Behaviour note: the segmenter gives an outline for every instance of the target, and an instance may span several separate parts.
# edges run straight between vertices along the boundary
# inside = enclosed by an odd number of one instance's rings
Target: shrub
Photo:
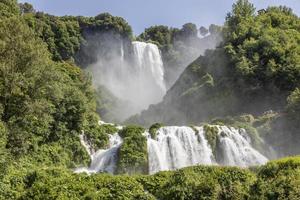
[[[263,166],[258,169],[258,180],[252,188],[252,196],[256,199],[300,199],[300,157],[289,157],[291,158],[286,158],[270,162]]]

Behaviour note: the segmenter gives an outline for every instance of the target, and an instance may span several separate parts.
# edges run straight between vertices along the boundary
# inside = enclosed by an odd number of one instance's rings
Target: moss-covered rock
[[[252,124],[255,120],[254,116],[250,114],[245,114],[243,115],[242,115],[238,117],[238,121],[246,123]]]
[[[135,125],[129,125],[125,127],[119,131],[120,138],[121,136],[124,140],[124,138],[133,136],[140,135],[145,132],[145,128]]]
[[[254,120],[253,125],[255,127],[259,127],[269,123],[278,117],[278,113],[270,111],[263,114],[264,115],[259,116]]]
[[[164,126],[162,123],[156,123],[152,125],[151,125],[149,129],[149,133],[150,133],[152,139],[156,139],[157,135],[157,133],[158,129]]]
[[[87,138],[92,146],[95,150],[107,148],[108,147],[108,143],[109,137],[108,139],[108,134],[112,134],[118,132],[118,130],[114,125],[106,124],[99,125],[98,122],[99,118],[96,116],[92,116],[88,118],[92,123],[89,123],[87,127],[86,125],[84,128],[84,133]]]
[[[217,142],[218,132],[219,132],[217,126],[209,125],[204,125],[203,128],[204,128],[205,138],[206,138],[208,142],[211,147],[213,154],[216,155]]]
[[[137,126],[131,126],[133,125],[123,128],[119,133],[122,138],[123,138],[123,142],[118,152],[118,156],[117,171],[118,174],[147,174],[148,172],[148,161],[147,140],[146,138],[143,134],[145,130],[144,128]]]
[[[193,125],[188,126],[192,129],[193,129],[193,130],[195,133],[196,134],[200,133],[199,132],[195,126]],[[205,124],[204,123],[204,125],[205,125]]]
[[[210,124],[217,125],[222,125],[220,126],[231,124],[235,122],[235,119],[232,117],[226,117],[222,118],[212,118],[214,119],[210,120]]]

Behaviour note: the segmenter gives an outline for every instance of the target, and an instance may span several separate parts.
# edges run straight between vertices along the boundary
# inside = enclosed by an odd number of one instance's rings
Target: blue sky
[[[167,25],[173,27],[181,27],[184,23],[191,22],[195,23],[198,27],[202,25],[207,26],[212,23],[221,25],[223,24],[226,13],[230,11],[234,0],[19,0],[19,2],[28,2],[34,5],[35,9],[39,11],[43,11],[51,14],[60,16],[65,15],[73,15],[94,16],[100,13],[108,12],[116,16],[120,16],[126,19],[132,27],[135,34],[141,33],[144,29],[153,25]],[[265,8],[270,5],[286,5],[292,8],[297,15],[300,16],[300,0],[252,0],[257,9]]]

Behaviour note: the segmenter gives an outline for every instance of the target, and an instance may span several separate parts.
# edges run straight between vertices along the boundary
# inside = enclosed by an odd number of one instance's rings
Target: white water
[[[149,43],[134,41],[132,44],[132,58],[126,58],[125,56],[123,44],[120,45],[120,51],[115,52],[111,52],[109,58],[99,58],[97,63],[93,65],[89,68],[92,72],[95,84],[104,86],[116,97],[126,103],[126,105],[122,105],[118,111],[122,113],[116,113],[115,117],[120,118],[121,121],[134,114],[136,114],[145,109],[147,109],[150,104],[154,104],[160,102],[166,92],[166,88],[164,80],[164,67],[160,52],[156,45]]]
[[[215,155],[205,136],[205,133],[203,127],[194,127],[195,130],[189,127],[168,126],[160,128],[155,139],[151,138],[149,133],[146,133],[148,150],[149,172],[151,174],[161,171],[178,169],[184,167],[202,164],[205,165],[215,165],[238,166],[243,167],[267,163],[268,159],[252,147],[250,138],[244,129],[236,129],[231,127],[221,126],[216,126],[218,130]],[[122,139],[116,134],[110,136],[110,148],[106,150],[100,150],[91,155],[92,163],[90,167],[77,169],[76,172],[86,172],[90,173],[102,171],[111,173],[115,172],[117,157],[117,151],[122,143]],[[88,145],[84,145],[88,149]]]
[[[85,167],[78,168],[74,171],[77,173],[85,172],[89,174],[93,173],[102,172],[107,172],[112,174],[115,172],[117,160],[117,153],[118,149],[122,143],[122,138],[116,133],[112,135],[109,135],[109,148],[107,149],[101,149],[92,154],[90,154],[91,159],[91,163],[90,167],[87,168]],[[89,152],[89,146],[85,145],[88,141],[83,140],[81,141],[84,147],[86,147],[88,152]]]
[[[268,159],[252,147],[251,144],[250,138],[247,134],[244,129],[237,129],[224,126],[216,126],[218,129],[217,141],[217,146],[216,148],[220,155],[217,157],[223,157],[219,160],[213,155],[212,150],[205,137],[205,133],[202,127],[195,127],[197,134],[191,127],[178,127],[173,126],[169,127],[164,127],[159,129],[157,133],[157,137],[155,140],[150,138],[148,139],[149,173],[152,174],[164,170],[172,170],[188,166],[191,166],[199,164],[209,165],[213,164],[217,164],[229,166],[239,166],[244,167],[254,165],[264,164]]]
[[[200,164],[213,164],[213,157],[211,149],[208,146],[207,140],[205,139],[202,126],[198,128],[199,133],[195,133],[193,129],[189,127],[179,127],[172,126],[168,127],[164,127],[159,129],[157,133],[158,134],[156,140],[149,138],[148,141],[149,168],[151,174],[159,171],[166,170],[171,170],[193,165]]]
[[[223,151],[223,159],[222,159],[220,164],[225,165],[234,165],[244,167],[254,165],[258,165],[267,162],[267,158],[265,157],[252,147],[250,143],[250,138],[248,137],[243,129],[240,130],[223,126],[218,126],[219,132],[219,136],[218,138],[220,142],[220,147],[222,153]]]
[[[137,65],[136,66],[136,71],[139,73],[138,78],[143,80],[138,83],[143,83],[145,79],[148,79],[149,83],[150,81],[155,84],[155,88],[156,90],[157,88],[160,93],[160,97],[157,101],[161,100],[162,98],[161,94],[164,95],[166,91],[166,87],[164,81],[164,70],[163,63],[160,52],[158,48],[155,44],[136,41],[132,42],[134,53]]]
[[[89,155],[90,156],[94,153],[94,149],[93,149],[91,144],[90,143],[87,139],[85,135],[84,136],[84,131],[81,132],[83,133],[79,136],[80,138],[81,145],[85,148]]]

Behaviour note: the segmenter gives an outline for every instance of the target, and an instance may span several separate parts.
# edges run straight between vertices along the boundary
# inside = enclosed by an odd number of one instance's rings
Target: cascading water
[[[250,138],[244,129],[240,129],[224,126],[212,126],[218,129],[217,130],[215,140],[215,145],[214,150],[208,141],[204,127],[189,127],[167,126],[157,130],[156,138],[151,138],[150,133],[145,133],[145,137],[147,137],[149,173],[152,174],[159,171],[179,169],[179,168],[201,164],[206,165],[215,165],[238,166],[243,167],[267,163],[268,159],[252,147]],[[106,150],[100,150],[95,153],[91,154],[91,158],[92,162],[90,168],[80,168],[75,171],[77,172],[86,172],[91,173],[100,171],[104,172],[114,173],[116,168],[118,148],[122,145],[122,139],[116,134],[110,136],[110,148]],[[90,151],[88,143],[84,141],[83,145]]]
[[[119,46],[120,51],[113,51],[109,53],[110,57],[99,57],[98,62],[88,68],[92,71],[94,84],[103,86],[109,90],[112,94],[123,102],[122,106],[118,109],[119,113],[115,113],[115,118],[120,118],[119,121],[125,120],[126,118],[143,110],[148,108],[149,104],[154,104],[160,102],[166,92],[166,88],[164,80],[164,68],[160,52],[157,46],[154,44],[135,41],[132,44],[132,51],[128,57],[124,56],[128,54],[125,50],[122,42]]]
[[[267,162],[266,158],[251,146],[251,142],[249,138],[244,129],[240,129],[240,130],[223,126],[218,126],[219,135],[218,133],[219,147],[222,154],[220,164],[225,165],[234,165],[244,167],[254,165],[258,165]]]
[[[88,168],[83,167],[75,169],[75,172],[78,173],[85,172],[89,174],[92,173],[103,172],[107,172],[113,174],[115,171],[117,160],[117,152],[119,148],[122,143],[122,138],[116,133],[112,135],[109,135],[109,148],[104,150],[105,149],[101,149],[95,152],[90,154],[91,160],[91,164],[89,168]],[[89,143],[85,140],[83,134],[81,137],[81,142],[88,152],[88,153],[92,152],[89,150],[91,149],[89,145],[85,145]]]
[[[201,163],[202,164],[213,164],[213,155],[211,150],[208,145],[207,141],[204,136],[202,127],[200,127],[197,134],[191,127],[178,127],[173,126],[169,127],[164,127],[159,129],[157,133],[157,138],[155,139],[148,138],[149,171],[151,173],[153,173],[164,170],[171,170],[194,165]]]
[[[193,165],[202,164],[206,165],[217,164],[231,166],[240,166],[242,167],[263,164],[269,160],[252,147],[250,139],[244,129],[237,129],[224,126],[215,126],[219,129],[216,138],[216,147],[218,156],[214,155],[213,152],[212,147],[208,144],[203,127],[194,127],[196,131],[189,127],[176,127],[163,127],[158,130],[156,139],[148,139],[149,170],[149,174],[164,170],[171,170]]]
[[[144,78],[149,78],[149,81],[154,82],[161,93],[163,96],[166,91],[166,89],[164,81],[164,69],[162,60],[159,49],[158,48],[155,44],[136,41],[135,41],[133,42],[132,42],[134,53],[137,64],[137,70],[139,74],[139,78],[143,79]],[[140,81],[143,82],[143,80]]]

